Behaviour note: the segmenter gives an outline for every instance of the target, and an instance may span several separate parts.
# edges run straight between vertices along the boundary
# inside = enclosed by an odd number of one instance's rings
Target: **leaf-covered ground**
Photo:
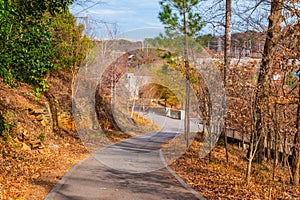
[[[201,148],[201,143],[195,140],[188,151],[171,165],[171,168],[195,190],[205,197],[205,198],[214,200],[217,199],[294,199],[292,200],[300,199],[300,188],[293,187],[289,183],[289,171],[285,168],[277,166],[275,177],[275,181],[272,181],[272,164],[258,165],[254,164],[252,172],[252,178],[248,185],[245,180],[247,161],[245,157],[247,153],[237,146],[229,145],[229,163],[226,163],[225,151],[224,146],[217,146],[213,149],[211,161],[206,158],[199,159],[198,154],[200,146]]]
[[[75,131],[71,120],[67,118],[62,119],[62,129],[60,134],[54,133],[51,129],[47,108],[48,101],[44,96],[38,101],[31,92],[32,88],[25,84],[21,84],[16,88],[10,88],[0,80],[0,113],[5,120],[5,129],[0,136],[0,199],[38,199],[43,199],[67,171],[80,161],[89,155]],[[295,188],[289,184],[289,172],[287,168],[277,167],[275,181],[272,181],[272,164],[257,165],[253,166],[251,181],[249,185],[244,182],[247,162],[244,151],[236,146],[230,145],[229,152],[230,162],[226,163],[224,147],[216,146],[212,153],[212,159],[210,163],[207,158],[201,159],[197,157],[201,143],[195,140],[190,149],[181,157],[174,162],[171,166],[188,184],[202,195],[208,199],[300,199],[300,188]],[[59,102],[61,113],[70,113],[71,106],[70,95],[70,75],[62,72],[55,77],[50,78],[50,92]],[[116,132],[112,132],[108,134],[113,142],[119,141],[128,138],[128,135]]]
[[[16,88],[9,87],[0,80],[0,114],[2,117],[2,127],[0,135],[0,199],[43,199],[54,186],[57,182],[70,168],[88,155],[87,151],[82,144],[75,132],[65,127],[65,131],[62,130],[60,134],[54,133],[51,128],[49,117],[49,103],[43,95],[38,101],[32,93],[33,88],[25,84],[18,83]],[[59,101],[65,99],[66,106],[70,106],[68,103],[68,84],[64,83],[63,79],[71,76],[62,74],[62,78],[51,78],[50,85],[55,81],[55,85],[48,92],[58,91],[65,96],[54,93]]]
[[[43,95],[38,101],[32,93],[33,88],[25,84],[17,82],[15,88],[8,86],[0,79],[0,150],[0,199],[19,200],[27,199],[34,200],[39,200],[44,198],[62,177],[66,173],[76,164],[83,159],[90,155],[82,143],[75,130],[74,123],[71,116],[71,81],[72,77],[71,73],[61,71],[52,74],[48,79],[50,87],[47,92],[56,99],[59,117],[60,133],[54,132],[53,133],[50,116],[49,100]],[[113,143],[130,137],[122,132],[111,132],[106,135]]]
[[[46,148],[35,150],[26,150],[21,148],[15,147],[15,144],[3,145],[3,141],[1,141],[2,145],[1,150],[6,152],[5,158],[1,157],[1,162],[0,169],[1,173],[0,178],[0,199],[43,199],[67,171],[74,165],[87,156],[88,154],[84,147],[80,143],[78,140],[68,136],[61,138],[59,136],[52,138],[53,144]]]

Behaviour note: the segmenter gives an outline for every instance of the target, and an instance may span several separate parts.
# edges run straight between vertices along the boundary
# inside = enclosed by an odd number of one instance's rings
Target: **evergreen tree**
[[[199,0],[163,0],[159,2],[163,11],[159,12],[159,16],[158,16],[160,20],[165,26],[167,33],[176,34],[184,36],[183,42],[184,50],[183,48],[184,56],[183,54],[184,60],[185,71],[186,81],[186,90],[185,123],[184,122],[185,128],[186,142],[187,148],[189,145],[189,137],[190,121],[189,117],[190,97],[190,71],[188,53],[188,37],[198,38],[197,37],[204,24],[201,20],[201,16],[195,12],[195,7],[199,4]]]

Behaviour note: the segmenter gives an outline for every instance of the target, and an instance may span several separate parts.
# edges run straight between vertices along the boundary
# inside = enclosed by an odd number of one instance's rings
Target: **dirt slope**
[[[54,133],[52,127],[52,118],[50,110],[49,102],[44,95],[38,101],[31,92],[33,88],[25,84],[19,83],[15,89],[8,86],[0,79],[0,113],[2,117],[2,129],[0,137],[0,199],[43,199],[61,177],[75,164],[88,155],[87,151],[82,144],[74,130],[74,124],[70,116],[71,106],[70,93],[71,75],[66,72],[59,72],[48,78],[50,87],[48,93],[55,97],[58,103],[58,109],[60,129],[60,134]]]

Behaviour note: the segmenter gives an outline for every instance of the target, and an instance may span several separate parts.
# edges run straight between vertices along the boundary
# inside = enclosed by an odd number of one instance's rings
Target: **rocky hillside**
[[[60,178],[76,163],[88,155],[88,153],[82,144],[77,135],[73,121],[71,117],[71,73],[61,71],[54,73],[48,78],[49,86],[49,90],[38,100],[32,93],[33,88],[23,83],[17,83],[14,88],[7,86],[0,78],[0,199],[42,199],[53,187]],[[58,126],[55,127],[53,112],[53,105],[56,110]]]

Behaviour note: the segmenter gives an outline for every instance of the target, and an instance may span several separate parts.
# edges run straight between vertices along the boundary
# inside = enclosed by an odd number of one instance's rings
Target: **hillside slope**
[[[57,72],[48,78],[50,88],[47,92],[48,99],[43,95],[39,101],[31,92],[33,88],[23,83],[17,83],[17,88],[12,88],[8,86],[0,80],[0,118],[0,193],[0,199],[42,199],[54,186],[59,179],[75,164],[87,156],[88,152],[84,147],[76,134],[74,124],[71,117],[71,101],[70,97],[71,91],[71,75],[67,72]],[[53,132],[52,119],[49,97],[56,102],[57,108],[59,127],[59,131]]]

